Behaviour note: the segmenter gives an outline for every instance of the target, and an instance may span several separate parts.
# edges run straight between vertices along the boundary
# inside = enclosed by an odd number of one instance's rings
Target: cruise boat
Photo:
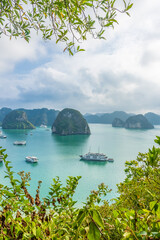
[[[108,158],[105,154],[101,153],[92,153],[90,152],[84,155],[80,155],[80,160],[91,161],[106,162],[114,162],[114,159],[112,158]]]
[[[26,145],[26,141],[16,141],[12,144],[17,145]]]
[[[34,156],[28,156],[25,158],[27,162],[33,163],[37,163],[38,162],[38,158]]]
[[[80,160],[93,161],[104,161],[102,162],[107,161],[108,158],[105,154],[101,153],[92,153],[90,152],[84,155],[80,155],[81,160],[80,158]]]

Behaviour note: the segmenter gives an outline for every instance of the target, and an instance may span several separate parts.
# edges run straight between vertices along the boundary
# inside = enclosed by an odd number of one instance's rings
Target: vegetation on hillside
[[[19,172],[20,180],[15,179],[13,172],[4,150],[0,149],[0,154],[3,155],[6,172],[6,176],[11,181],[9,186],[0,185],[0,239],[49,239],[61,239],[66,240],[75,239],[85,239],[94,240],[105,239],[118,240],[122,239],[129,240],[147,240],[160,239],[160,148],[160,136],[155,141],[159,147],[154,147],[146,153],[139,153],[137,159],[126,163],[126,177],[124,181],[118,185],[119,196],[115,199],[114,203],[109,205],[107,201],[101,201],[110,191],[103,183],[98,186],[98,190],[91,192],[82,208],[79,209],[75,207],[75,203],[73,196],[80,177],[69,177],[66,181],[66,186],[62,186],[58,176],[55,180],[54,178],[47,197],[41,200],[39,196],[41,181],[38,182],[36,197],[31,196],[27,189],[30,178],[30,173]],[[102,203],[102,205],[97,204]]]
[[[23,111],[15,110],[10,112],[5,116],[5,117],[2,123],[2,128],[5,129],[33,129],[35,128],[33,124],[32,123],[28,121],[26,113]]]
[[[154,127],[147,119],[146,117],[141,114],[137,114],[139,115],[136,115],[129,117],[126,121],[124,125],[125,128],[138,129],[153,129]]]
[[[69,108],[65,108],[60,112],[59,113],[52,126],[52,132],[56,134],[63,135],[67,135],[84,134],[90,134],[90,129],[87,122],[84,118],[82,114],[78,111],[74,109]]]

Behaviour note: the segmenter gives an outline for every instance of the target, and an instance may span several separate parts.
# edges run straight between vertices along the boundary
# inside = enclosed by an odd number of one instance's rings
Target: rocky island
[[[122,127],[120,128],[124,127],[125,122],[123,121],[119,118],[115,118],[112,123],[112,127]]]
[[[2,128],[5,129],[33,129],[35,128],[33,124],[28,121],[26,113],[23,111],[13,110],[15,111],[12,111],[6,115],[2,123]]]
[[[152,129],[155,127],[141,114],[137,114],[139,115],[135,115],[130,117],[124,122],[120,119],[116,118],[112,123],[112,127],[123,127],[127,129]]]
[[[141,114],[137,114],[139,115],[132,116],[127,119],[125,123],[124,127],[128,129],[152,129],[155,127]]]
[[[58,115],[52,126],[52,133],[62,135],[76,135],[80,134],[89,135],[90,133],[90,129],[87,122],[84,118],[82,114],[78,111],[73,109],[67,108],[66,108],[62,110]]]

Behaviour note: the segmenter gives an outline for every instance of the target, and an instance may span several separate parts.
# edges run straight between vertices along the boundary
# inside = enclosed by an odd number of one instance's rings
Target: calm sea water
[[[90,124],[90,128],[92,133],[90,136],[81,135],[73,136],[62,136],[52,135],[50,128],[46,129],[42,128],[37,128],[34,130],[2,130],[3,134],[7,135],[7,139],[0,139],[0,146],[6,149],[6,153],[8,154],[8,160],[12,161],[13,171],[16,172],[22,171],[31,172],[31,177],[32,179],[30,184],[29,191],[34,195],[36,189],[38,180],[42,180],[41,197],[45,197],[49,190],[50,185],[52,182],[52,178],[59,176],[62,182],[65,183],[66,178],[69,176],[82,176],[76,192],[75,197],[79,204],[85,200],[91,190],[96,189],[98,185],[103,182],[113,191],[107,195],[107,199],[109,200],[117,196],[116,189],[116,184],[122,181],[125,177],[124,170],[125,161],[136,159],[138,152],[146,152],[148,148],[153,146],[155,137],[160,134],[160,125],[151,130],[130,130],[118,128],[114,128],[110,125],[100,124]],[[109,157],[114,158],[114,163],[102,163],[79,161],[79,155],[87,153],[88,151],[105,153]],[[39,158],[38,164],[33,164],[25,162],[25,157],[33,155]],[[4,165],[3,162],[0,166],[0,182],[4,184],[7,180],[4,177]],[[26,140],[27,142],[26,146],[19,146],[13,145],[13,141],[19,141],[21,140]]]

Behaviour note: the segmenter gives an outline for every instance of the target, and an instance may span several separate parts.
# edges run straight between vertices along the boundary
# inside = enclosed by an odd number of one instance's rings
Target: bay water
[[[117,184],[124,180],[125,176],[124,170],[125,166],[125,161],[134,160],[139,152],[145,152],[154,145],[155,145],[154,140],[156,136],[160,136],[160,126],[155,126],[155,128],[150,130],[132,130],[121,128],[112,128],[112,126],[107,124],[90,124],[91,134],[90,136],[83,135],[63,136],[53,135],[50,128],[37,128],[34,130],[7,130],[1,129],[3,134],[8,137],[5,139],[0,139],[0,146],[6,149],[6,153],[8,154],[8,159],[13,167],[13,171],[16,173],[21,171],[30,172],[32,179],[30,183],[29,192],[34,195],[36,194],[36,190],[39,180],[42,180],[40,196],[43,197],[47,196],[53,178],[58,176],[64,185],[68,176],[82,176],[79,182],[75,195],[75,200],[77,200],[79,205],[85,201],[91,190],[96,190],[98,185],[103,182],[113,191],[107,195],[106,200],[110,200],[117,196],[116,185]],[[79,155],[89,152],[98,152],[106,154],[109,157],[114,159],[114,163],[94,162],[80,161]],[[5,174],[5,168],[3,163],[0,163],[0,183],[7,184],[8,180],[4,178]],[[40,162],[32,164],[25,161],[26,156],[37,156]],[[26,140],[26,146],[21,146],[13,145],[13,141],[21,141]],[[15,175],[18,179],[18,175]]]

